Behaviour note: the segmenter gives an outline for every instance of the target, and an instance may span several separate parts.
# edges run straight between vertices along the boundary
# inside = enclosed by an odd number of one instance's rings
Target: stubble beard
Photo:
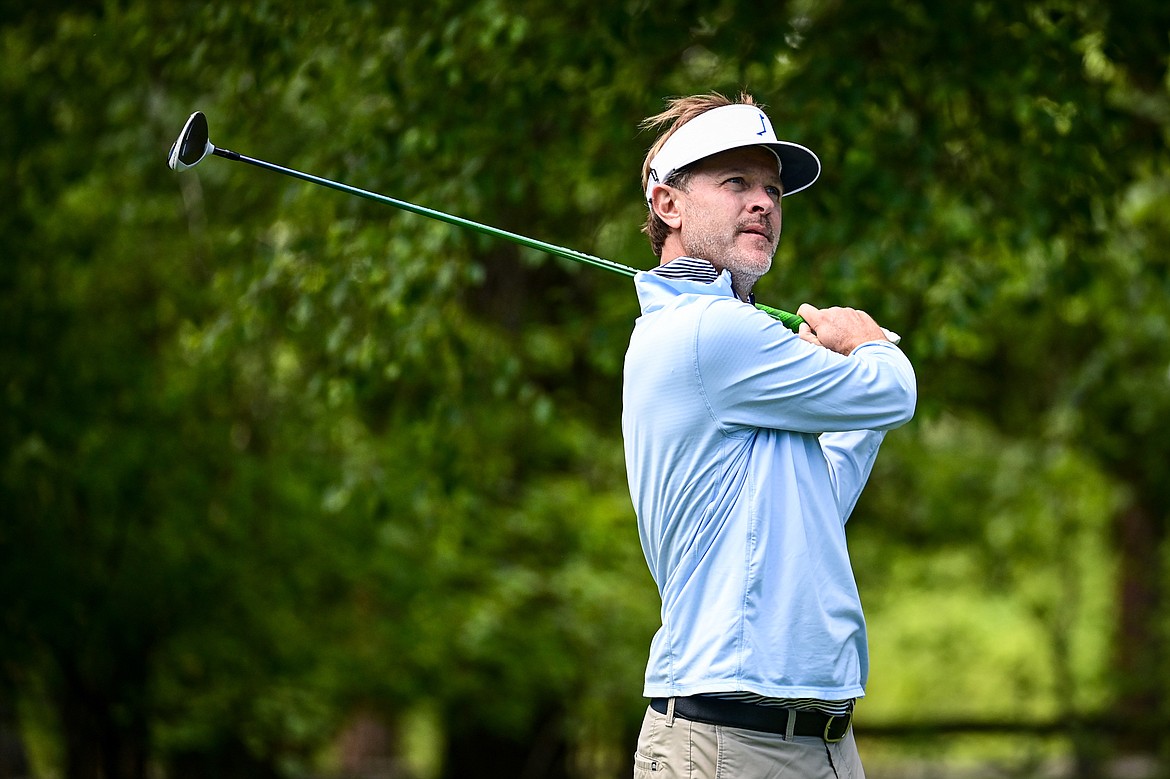
[[[708,223],[699,223],[687,230],[684,236],[684,249],[689,257],[707,260],[720,269],[727,269],[732,274],[733,289],[740,298],[746,300],[757,280],[769,271],[778,245],[778,239],[772,239],[770,250],[765,253],[743,249],[737,245],[740,235],[740,227],[721,230]],[[691,226],[697,222],[690,219]]]

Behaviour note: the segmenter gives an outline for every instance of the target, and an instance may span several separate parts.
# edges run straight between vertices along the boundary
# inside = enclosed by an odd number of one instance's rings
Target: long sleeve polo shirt
[[[735,298],[727,272],[708,284],[644,271],[634,278],[642,312],[634,327],[625,361],[622,420],[628,479],[643,552],[662,599],[661,626],[652,641],[643,692],[649,698],[706,693],[747,693],[773,698],[849,699],[863,696],[869,665],[864,616],[846,545],[845,525],[870,473],[885,432],[911,419],[916,401],[916,383],[911,364],[896,345],[882,340],[859,345],[848,358],[803,341],[768,315]]]

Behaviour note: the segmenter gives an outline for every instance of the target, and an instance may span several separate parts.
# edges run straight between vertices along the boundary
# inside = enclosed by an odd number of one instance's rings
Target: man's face
[[[687,190],[681,196],[681,241],[687,255],[712,262],[717,268],[730,270],[738,292],[749,290],[759,278],[769,270],[780,239],[782,220],[780,201],[782,188],[776,156],[763,147],[744,147],[723,152],[700,161],[692,172]]]

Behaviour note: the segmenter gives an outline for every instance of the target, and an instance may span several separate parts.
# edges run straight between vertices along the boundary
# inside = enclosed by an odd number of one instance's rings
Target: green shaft
[[[225,149],[215,148],[213,154],[229,159],[244,162],[271,171],[354,195],[426,217],[502,239],[558,257],[604,269],[630,278],[640,271],[635,268],[578,251],[559,246],[398,199],[267,162]],[[761,304],[756,304],[757,308],[767,313],[795,332],[804,321],[800,316]]]

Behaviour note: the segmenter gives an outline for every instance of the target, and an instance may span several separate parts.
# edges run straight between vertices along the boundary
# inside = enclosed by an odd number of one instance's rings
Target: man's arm
[[[868,480],[885,436],[885,431],[862,430],[821,434],[818,440],[828,466],[842,523],[848,520]]]
[[[830,471],[836,497],[843,522],[848,520],[867,482],[885,435],[885,431],[863,430],[821,434],[819,441]],[[800,327],[799,335],[802,340],[848,356],[857,348],[863,344],[888,340],[884,332],[867,312],[837,307],[821,310],[804,303],[800,309],[800,314],[807,322]]]
[[[694,344],[698,386],[714,420],[730,429],[738,426],[767,428],[817,434],[831,431],[895,429],[912,417],[916,399],[916,385],[911,365],[899,348],[885,338],[878,326],[838,330],[846,336],[835,336],[832,325],[827,328],[832,344],[852,352],[848,358],[824,346],[823,341],[815,346],[766,315],[728,299],[710,304],[702,314]]]

